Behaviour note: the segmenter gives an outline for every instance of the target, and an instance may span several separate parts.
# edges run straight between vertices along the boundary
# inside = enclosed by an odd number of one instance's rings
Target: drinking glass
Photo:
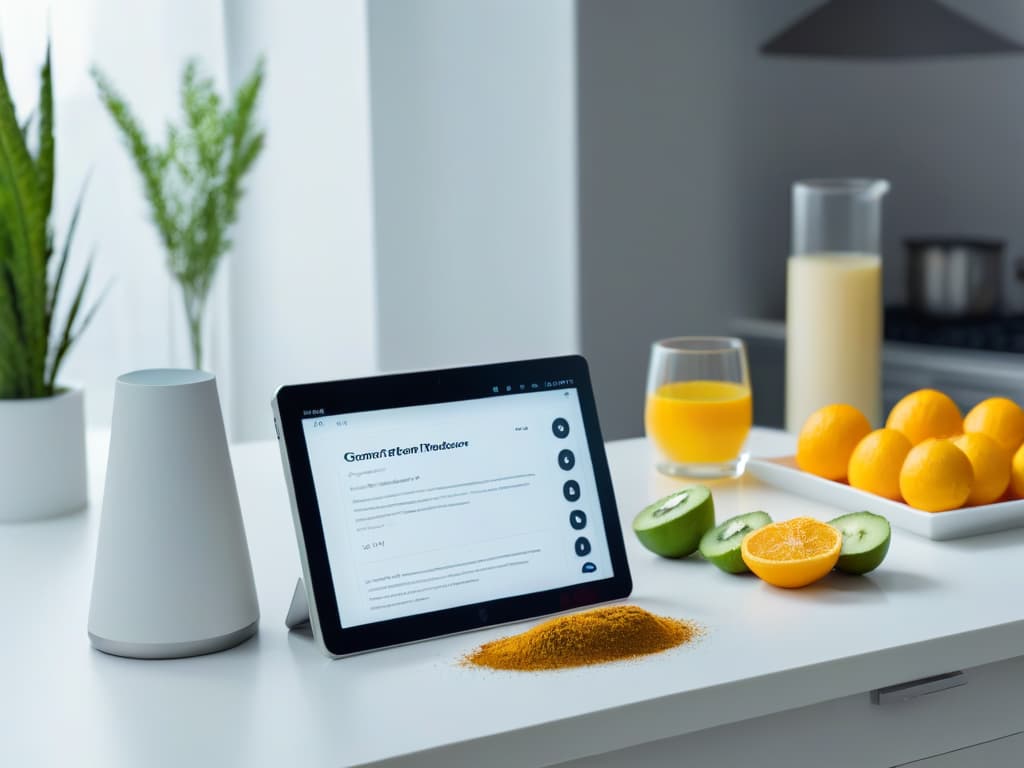
[[[660,453],[659,470],[668,475],[700,478],[733,477],[742,474],[747,458],[743,448],[752,424],[752,400],[745,346],[740,339],[725,337],[678,337],[653,342],[648,374],[645,420],[646,435]]]

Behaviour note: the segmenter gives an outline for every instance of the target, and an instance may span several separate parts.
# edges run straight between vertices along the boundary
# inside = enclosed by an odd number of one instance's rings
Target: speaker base
[[[181,658],[204,655],[221,651],[237,646],[256,634],[259,623],[258,619],[246,627],[220,636],[198,640],[166,643],[152,642],[128,642],[104,638],[90,631],[89,638],[94,648],[108,654],[121,657],[141,659],[166,659]]]

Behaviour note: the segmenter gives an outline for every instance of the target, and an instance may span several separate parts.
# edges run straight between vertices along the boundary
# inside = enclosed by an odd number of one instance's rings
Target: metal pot
[[[995,314],[999,308],[1005,243],[995,240],[956,238],[913,238],[904,241],[908,257],[907,272],[907,291],[909,304],[912,309],[931,316],[949,318],[987,316]]]

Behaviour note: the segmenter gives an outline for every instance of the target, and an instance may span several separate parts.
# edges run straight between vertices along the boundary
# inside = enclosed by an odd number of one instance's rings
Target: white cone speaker
[[[259,612],[249,553],[214,375],[196,370],[160,369],[131,372],[118,378],[115,391],[111,438],[98,541],[88,628],[91,643],[102,652],[137,658],[171,658],[204,654],[232,647],[252,636],[258,628]]]

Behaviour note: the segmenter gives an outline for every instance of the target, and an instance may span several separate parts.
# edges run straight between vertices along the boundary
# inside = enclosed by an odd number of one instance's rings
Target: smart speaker
[[[96,557],[88,630],[93,647],[110,654],[139,658],[171,658],[198,655],[226,649],[244,641],[258,630],[259,611],[249,554],[214,375],[197,370],[159,369],[137,371],[120,376],[116,381],[110,445]]]

